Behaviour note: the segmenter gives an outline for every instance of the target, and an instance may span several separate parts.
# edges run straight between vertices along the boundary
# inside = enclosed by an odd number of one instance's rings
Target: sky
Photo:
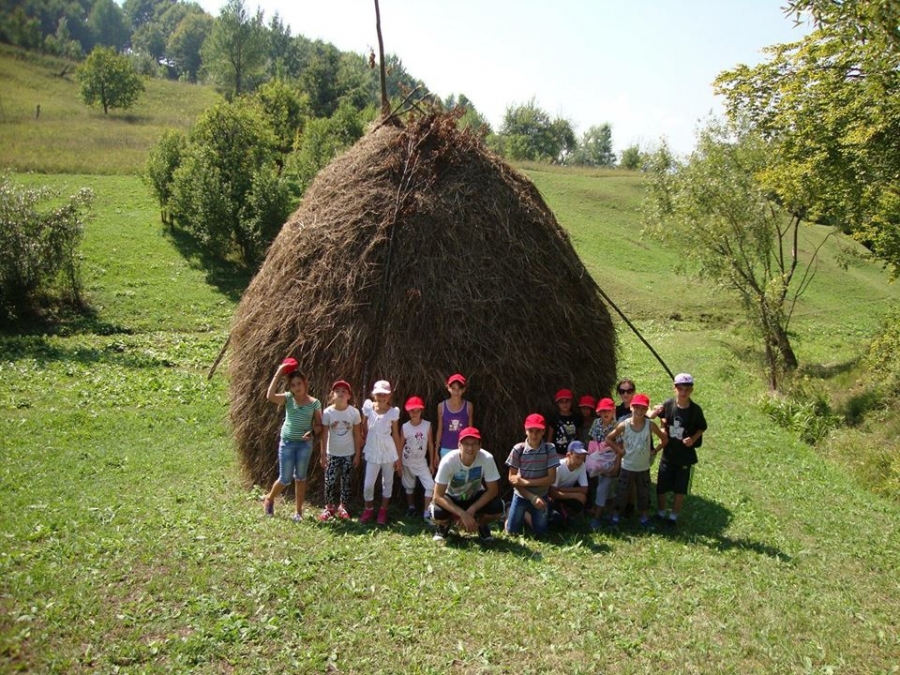
[[[713,94],[712,82],[719,73],[742,63],[753,65],[765,59],[764,46],[799,40],[810,28],[796,25],[783,11],[783,0],[415,0],[379,0],[385,52],[398,55],[407,71],[441,98],[464,93],[497,131],[508,107],[534,101],[552,116],[568,118],[579,136],[591,126],[610,122],[615,152],[637,143],[644,149],[656,146],[663,137],[677,154],[686,154],[693,148],[698,125],[711,114],[723,114],[722,101]],[[338,49],[368,54],[372,47],[377,52],[374,0],[244,0],[250,9],[262,8],[266,24],[277,11],[293,33],[335,44]],[[225,0],[199,0],[204,9],[217,17]]]

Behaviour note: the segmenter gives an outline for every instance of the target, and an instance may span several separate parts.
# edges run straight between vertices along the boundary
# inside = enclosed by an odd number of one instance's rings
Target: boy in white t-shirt
[[[569,522],[570,514],[582,512],[587,502],[588,478],[585,463],[585,459],[588,453],[584,443],[578,439],[569,443],[567,453],[557,468],[555,483],[550,487],[549,492],[552,524],[565,525]]]
[[[350,515],[346,507],[351,497],[351,485],[352,469],[359,467],[361,460],[361,435],[360,431],[361,417],[359,410],[349,403],[352,391],[348,382],[339,379],[332,386],[331,403],[322,414],[322,425],[326,433],[322,434],[320,463],[325,470],[325,507],[318,519],[324,522],[336,517],[342,520],[350,520]],[[336,476],[339,472],[341,477],[340,503],[335,509],[336,483]]]
[[[435,452],[431,432],[431,422],[422,418],[425,406],[423,400],[416,395],[406,401],[405,408],[411,419],[402,425],[401,434],[404,440],[401,481],[406,493],[408,505],[407,516],[416,516],[414,493],[417,478],[424,488],[424,520],[429,523],[431,518],[430,508],[434,487],[434,482],[430,469],[434,461]]]

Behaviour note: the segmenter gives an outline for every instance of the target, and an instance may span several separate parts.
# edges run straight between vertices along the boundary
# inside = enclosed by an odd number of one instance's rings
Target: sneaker
[[[374,508],[365,508],[362,513],[359,522],[364,524],[369,522],[373,519],[374,515]]]
[[[326,522],[330,520],[335,516],[332,510],[326,507],[318,517],[321,522]]]
[[[274,502],[267,497],[263,499],[264,512],[266,516],[274,516]]]
[[[413,506],[411,506],[407,508],[406,515],[408,517],[415,517],[417,514],[417,509]]]
[[[382,507],[379,510],[376,521],[378,525],[386,525],[388,521],[388,513],[386,508]]]
[[[479,538],[482,543],[489,543],[495,541],[493,534],[489,525],[481,525],[478,529],[478,534]]]
[[[338,509],[336,513],[337,518],[344,521],[352,519],[349,513],[345,508],[341,506]]]
[[[301,513],[295,513],[292,518],[292,520],[296,523],[301,523],[303,520],[303,514]]]
[[[450,529],[449,525],[437,525],[435,533],[432,537],[433,541],[442,542],[446,540],[449,535]]]
[[[645,517],[647,518],[642,518],[639,522],[640,527],[645,531],[650,532],[654,531],[655,527],[653,521],[650,517]]]
[[[423,520],[426,525],[430,527],[434,527],[434,523],[432,517],[431,511],[425,511],[423,514]]]

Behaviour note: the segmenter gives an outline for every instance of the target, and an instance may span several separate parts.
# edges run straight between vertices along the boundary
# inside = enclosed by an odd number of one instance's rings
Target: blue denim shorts
[[[279,480],[282,485],[287,486],[291,484],[292,480],[301,481],[305,480],[312,450],[312,441],[292,441],[281,438],[279,449]]]

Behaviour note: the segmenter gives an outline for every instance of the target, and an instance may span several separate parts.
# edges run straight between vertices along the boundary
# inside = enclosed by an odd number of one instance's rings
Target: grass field
[[[488,550],[466,538],[435,546],[427,529],[396,514],[387,529],[290,521],[291,506],[279,502],[274,520],[262,517],[258,489],[245,489],[228,429],[225,368],[207,380],[246,280],[222,269],[206,271],[189,243],[163,229],[146,187],[133,175],[26,175],[25,182],[96,190],[96,213],[84,240],[84,283],[94,314],[50,329],[0,335],[0,672],[57,673],[649,673],[897,673],[900,662],[900,503],[868,493],[840,468],[771,423],[755,404],[764,391],[756,345],[735,305],[709,285],[673,275],[674,255],[640,236],[640,176],[526,167],[597,280],[675,370],[689,370],[697,379],[696,395],[710,423],[693,487],[677,534],[589,532],[583,524],[570,534],[543,539],[500,537]],[[797,309],[792,329],[801,364],[825,384],[838,383],[900,294],[878,267],[856,256],[851,242],[827,242],[817,281]],[[665,372],[620,321],[620,369],[658,400],[670,392]],[[805,233],[813,245],[824,233],[812,227]],[[838,255],[851,255],[847,272],[837,266]],[[4,150],[9,127],[0,125]]]

